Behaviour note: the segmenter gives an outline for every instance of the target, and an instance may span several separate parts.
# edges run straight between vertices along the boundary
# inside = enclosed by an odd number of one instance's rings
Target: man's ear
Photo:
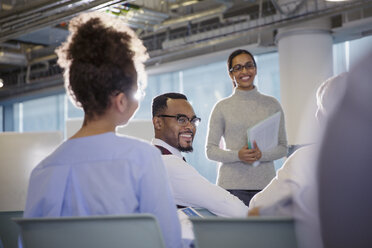
[[[162,128],[163,124],[162,119],[158,117],[154,116],[152,120],[153,124],[155,130],[160,130]]]
[[[125,94],[122,92],[115,96],[114,95],[113,104],[117,110],[121,113],[125,112],[127,108],[129,103],[128,99]]]

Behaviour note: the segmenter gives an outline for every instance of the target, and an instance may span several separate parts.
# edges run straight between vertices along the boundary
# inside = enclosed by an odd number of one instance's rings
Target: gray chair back
[[[157,248],[163,248],[165,247],[159,226],[154,216],[147,214],[134,214],[132,215],[110,216],[71,217],[51,218],[31,218],[25,219],[19,218],[14,220],[21,227],[21,231],[24,248],[80,248],[84,247],[95,248],[100,248],[104,247],[111,248],[133,248],[131,247],[142,248],[148,247]]]
[[[296,248],[297,246],[293,219],[289,218],[253,217],[247,218],[191,218],[193,226],[195,238],[195,243],[197,248],[251,248]]]
[[[17,240],[20,233],[20,229],[18,225],[13,221],[12,222],[12,218],[18,217],[22,217],[23,213],[23,211],[0,211],[0,248],[17,248],[18,244]]]

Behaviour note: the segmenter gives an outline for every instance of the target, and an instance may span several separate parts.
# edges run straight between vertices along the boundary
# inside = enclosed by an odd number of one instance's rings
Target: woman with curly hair
[[[70,35],[65,43],[57,49],[58,63],[64,70],[65,87],[75,105],[83,108],[85,114],[82,127],[69,139],[62,144],[33,170],[30,179],[24,217],[50,217],[69,216],[114,215],[137,213],[150,213],[156,217],[160,225],[167,247],[181,247],[180,227],[174,201],[171,195],[169,185],[159,151],[149,144],[129,137],[121,137],[114,133],[116,126],[126,124],[134,114],[139,104],[135,96],[138,91],[138,79],[144,78],[144,62],[148,56],[145,48],[134,32],[123,24],[120,20],[103,13],[89,13],[80,15],[71,20],[69,25]]]

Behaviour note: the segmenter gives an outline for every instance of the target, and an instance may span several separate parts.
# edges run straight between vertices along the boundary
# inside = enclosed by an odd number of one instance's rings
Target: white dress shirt
[[[159,139],[153,139],[152,142],[155,145],[161,146],[169,150],[173,155],[163,155],[162,157],[169,177],[174,198],[177,205],[204,208],[219,216],[226,217],[247,217],[248,208],[241,200],[224,189],[216,185],[211,183],[205,178],[198,173],[196,169],[184,161],[181,152],[177,149],[171,146]]]
[[[260,207],[260,215],[279,216],[292,216],[296,221],[296,230],[298,245],[301,248],[310,248],[314,247],[319,248],[323,247],[321,239],[319,220],[318,200],[316,174],[316,169],[317,163],[313,160],[316,156],[318,147],[317,145],[311,145],[297,150],[286,160],[281,169],[278,170],[277,175],[270,183],[267,187],[253,197],[249,204],[249,208]]]

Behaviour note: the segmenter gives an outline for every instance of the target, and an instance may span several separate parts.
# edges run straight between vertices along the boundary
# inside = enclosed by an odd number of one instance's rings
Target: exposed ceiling
[[[40,1],[30,0],[6,0],[0,2],[0,77],[4,82],[4,87],[0,89],[0,102],[32,91],[54,87],[61,87],[62,83],[61,70],[56,64],[56,56],[53,51],[66,38],[68,33],[67,28],[69,19],[81,12],[85,11],[100,10],[116,16],[132,27],[143,40],[150,54],[150,60],[146,63],[149,67],[204,54],[216,52],[234,47],[253,44],[257,53],[276,50],[275,37],[278,28],[300,22],[323,17],[331,17],[333,35],[336,42],[372,35],[372,0],[352,0],[344,2],[328,2],[324,0],[155,0],[112,1],[102,0],[62,0],[58,1],[44,0]]]

